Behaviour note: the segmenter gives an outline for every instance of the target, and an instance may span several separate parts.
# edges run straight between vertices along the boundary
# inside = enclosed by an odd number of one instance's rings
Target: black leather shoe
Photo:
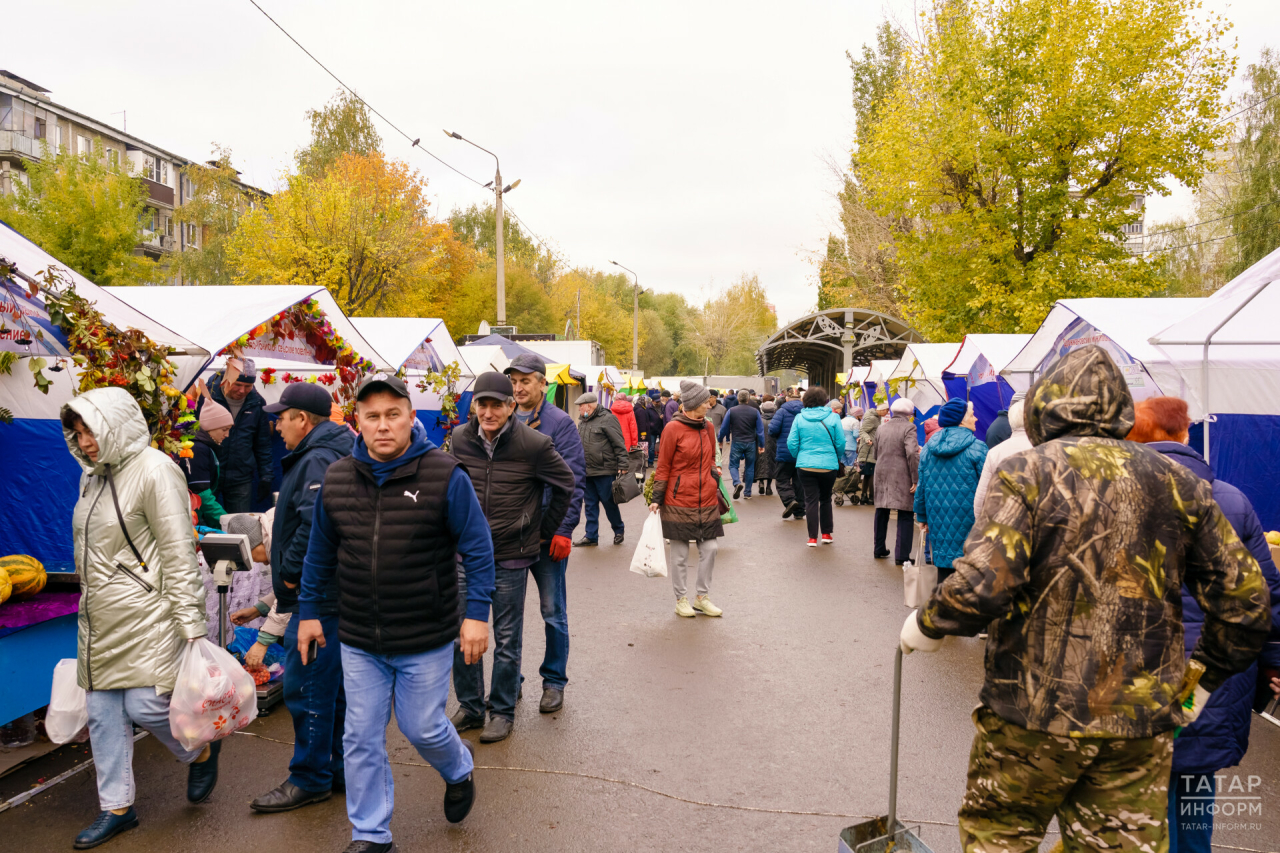
[[[447,820],[451,823],[459,823],[468,815],[474,803],[475,795],[474,772],[456,784],[447,784],[444,800],[444,810]],[[463,741],[463,745],[471,752],[474,759],[474,748],[468,741]]]
[[[883,559],[889,557],[891,552],[886,550],[882,552],[873,552],[873,557],[876,559]]]
[[[394,841],[382,843],[378,843],[365,840],[354,840],[344,849],[343,853],[394,853],[397,849]]]
[[[130,829],[137,827],[139,823],[135,809],[131,806],[123,815],[117,815],[109,811],[102,811],[95,820],[93,824],[77,835],[73,845],[75,849],[88,849],[104,843],[119,834]]]
[[[538,710],[543,714],[554,713],[562,709],[564,698],[563,689],[555,687],[544,687],[543,693]]]
[[[585,536],[572,544],[576,547],[586,547],[598,545],[598,540],[594,539],[590,539]]]
[[[466,731],[471,729],[480,728],[485,725],[485,719],[483,715],[477,717],[469,714],[461,708],[450,717],[450,721],[458,732]]]
[[[617,534],[614,536],[613,543],[615,545],[619,545],[623,544],[624,540],[624,534]]]
[[[333,791],[310,792],[296,786],[287,780],[278,787],[257,798],[251,802],[250,808],[256,811],[264,813],[273,813],[289,811],[308,805],[325,801],[331,797]]]
[[[484,727],[479,739],[481,743],[494,743],[505,739],[510,736],[513,726],[513,721],[502,716],[491,715]]]
[[[800,508],[800,504],[793,500],[786,504],[782,517],[785,519],[793,516],[796,510]]]
[[[210,743],[210,757],[203,762],[189,764],[188,778],[187,799],[194,804],[202,803],[211,795],[217,782],[218,776],[218,758],[222,744],[220,740]]]

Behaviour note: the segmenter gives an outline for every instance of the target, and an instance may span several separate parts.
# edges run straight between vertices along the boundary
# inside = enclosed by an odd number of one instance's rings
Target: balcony
[[[174,189],[163,184],[149,179],[145,177],[141,177],[142,182],[147,189],[149,198],[152,202],[164,205],[171,209],[174,207],[175,194]]]
[[[176,251],[176,242],[175,238],[144,229],[142,241],[138,243],[136,249],[146,256],[155,259],[164,254]]]
[[[0,155],[7,154],[14,154],[35,160],[40,159],[41,155],[42,140],[34,140],[17,131],[7,130],[0,130]]]

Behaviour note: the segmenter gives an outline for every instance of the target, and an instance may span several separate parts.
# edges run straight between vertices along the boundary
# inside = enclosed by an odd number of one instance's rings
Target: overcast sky
[[[812,260],[835,221],[828,157],[844,161],[853,132],[847,51],[871,41],[885,10],[909,21],[910,2],[669,2],[422,2],[258,0],[262,7],[371,105],[434,153],[482,183],[493,178],[492,158],[440,133],[454,129],[501,156],[504,181],[523,180],[507,198],[524,222],[572,264],[607,268],[612,258],[638,271],[643,286],[678,291],[696,300],[748,273],[758,273],[783,321],[798,317],[816,305],[816,269]],[[167,3],[44,0],[6,8],[7,31],[2,66],[51,90],[54,101],[118,126],[126,109],[129,132],[183,156],[206,160],[214,142],[228,146],[247,180],[270,190],[309,134],[304,110],[323,104],[338,86],[246,0]],[[492,197],[418,151],[388,126],[380,125],[385,150],[422,170],[441,214]],[[1256,59],[1262,44],[1280,45],[1275,0],[1206,1],[1235,21],[1242,64]],[[1155,201],[1148,218],[1161,219],[1189,204],[1182,192],[1167,202]]]

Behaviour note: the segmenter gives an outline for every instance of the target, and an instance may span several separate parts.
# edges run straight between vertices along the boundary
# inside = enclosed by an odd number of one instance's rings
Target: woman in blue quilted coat
[[[987,445],[975,436],[976,417],[970,404],[958,397],[947,400],[937,415],[940,428],[921,449],[917,487],[914,499],[915,516],[929,540],[940,583],[952,574],[954,560],[963,555],[964,542],[974,522],[973,502],[987,453]]]

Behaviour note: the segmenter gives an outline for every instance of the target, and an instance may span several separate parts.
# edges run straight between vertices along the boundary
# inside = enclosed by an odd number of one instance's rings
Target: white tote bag
[[[54,668],[51,697],[45,720],[46,731],[52,743],[63,744],[74,739],[88,724],[87,692],[77,684],[77,659],[63,659]]]
[[[924,608],[930,600],[933,591],[937,584],[937,567],[931,564],[923,565],[919,563],[925,537],[921,534],[914,560],[909,559],[902,565],[904,580],[904,603],[909,608]]]
[[[660,514],[649,512],[638,544],[630,565],[630,571],[649,577],[667,577],[668,573],[664,538],[663,538]]]

